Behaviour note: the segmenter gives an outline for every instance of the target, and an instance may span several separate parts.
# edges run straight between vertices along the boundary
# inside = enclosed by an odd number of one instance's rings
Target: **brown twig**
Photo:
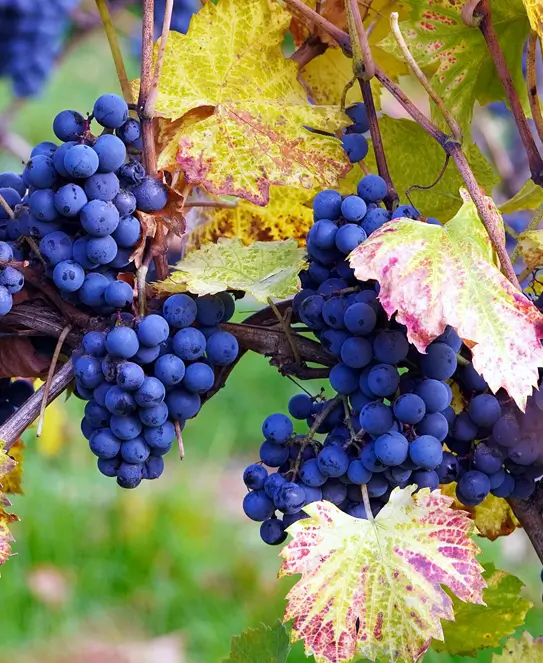
[[[144,116],[151,118],[154,116],[155,105],[159,90],[160,77],[165,55],[172,15],[174,0],[166,0],[165,4],[163,24],[159,48],[154,70],[151,86],[146,99],[144,110]]]
[[[529,102],[535,127],[541,141],[543,141],[543,119],[537,87],[537,78],[536,63],[538,36],[536,32],[532,30],[529,37],[528,41],[526,59],[526,80]]]
[[[351,47],[349,35],[316,12],[307,5],[301,0],[285,0],[286,4],[289,6],[305,19],[304,23],[311,29],[316,26],[322,29],[335,40],[345,53],[351,54]]]
[[[290,57],[291,60],[297,63],[299,68],[301,69],[318,56],[326,52],[328,46],[316,36],[310,36]]]
[[[120,46],[117,35],[107,4],[107,0],[96,0],[97,7],[111,51],[111,53],[125,101],[129,104],[132,100],[132,94]]]
[[[398,20],[399,16],[397,12],[392,12],[390,16],[390,22],[394,37],[401,51],[411,70],[423,87],[439,109],[451,131],[453,138],[462,144],[463,138],[461,129],[451,113],[441,98],[431,85],[428,79],[417,63],[410,51],[401,31]]]
[[[291,348],[296,364],[301,366],[301,360],[299,351],[290,326],[289,318],[293,310],[288,308],[284,315],[280,312],[270,296],[268,299],[268,304],[276,316],[281,326]]]
[[[353,62],[353,71],[356,77],[360,81],[368,81],[375,76],[375,66],[358,4],[358,0],[345,0],[345,6],[347,22],[352,52]]]
[[[49,393],[51,389],[51,385],[59,357],[65,340],[72,329],[71,325],[67,325],[62,331],[58,339],[51,362],[45,384],[39,416],[36,434],[37,438],[41,436],[43,427],[46,408],[48,403]]]
[[[5,450],[9,450],[21,435],[38,416],[40,411],[45,389],[45,384],[40,389],[33,394],[13,415],[0,426],[0,439],[5,441]],[[54,376],[51,382],[47,397],[47,405],[61,394],[72,381],[74,377],[73,362],[70,360],[64,364]]]
[[[475,10],[481,17],[479,28],[485,40],[504,90],[527,155],[532,179],[536,184],[543,186],[543,160],[539,152],[528,123],[511,76],[492,21],[490,0],[481,0]]]

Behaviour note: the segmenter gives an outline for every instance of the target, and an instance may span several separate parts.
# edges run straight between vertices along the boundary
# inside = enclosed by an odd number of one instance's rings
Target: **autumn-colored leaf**
[[[11,447],[9,451],[9,456],[15,463],[11,470],[2,476],[0,481],[3,492],[10,494],[22,494],[23,453],[24,445],[23,441],[19,438]],[[0,469],[0,474],[2,473]]]
[[[156,105],[156,112],[162,123],[176,122],[174,131],[160,129],[168,135],[165,154],[159,154],[158,166],[170,170],[182,169],[187,183],[194,185],[202,184],[210,193],[235,195],[261,205],[268,203],[270,184],[307,187],[333,186],[351,167],[338,139],[310,132],[305,127],[333,132],[347,120],[338,106],[311,106],[297,77],[297,65],[282,54],[282,42],[292,15],[273,0],[220,0],[218,4],[208,2],[193,18],[187,36],[173,31],[169,35]],[[172,148],[177,145],[176,160],[172,163]]]
[[[271,242],[255,242],[246,247],[240,239],[219,239],[218,244],[207,244],[191,254],[178,264],[167,280],[154,284],[158,291],[171,293],[187,291],[201,295],[217,293],[227,289],[240,290],[251,294],[259,301],[264,302],[270,297],[283,299],[294,294],[299,290],[298,272],[305,267],[305,251],[299,247],[294,239]]]
[[[520,253],[526,265],[527,269],[531,270],[537,267],[543,266],[543,230],[534,230],[521,233],[518,238],[518,244]]]
[[[9,529],[9,525],[13,522],[18,520],[17,515],[7,512],[5,507],[9,507],[11,503],[5,494],[0,491],[0,566],[5,563],[11,555],[11,544],[14,540]],[[16,463],[4,450],[4,443],[0,440],[0,487],[5,478],[14,468]]]
[[[316,192],[292,187],[270,187],[270,202],[264,207],[240,199],[234,208],[220,208],[206,207],[198,209],[196,222],[189,236],[190,247],[200,246],[209,242],[214,242],[221,238],[238,238],[247,244],[253,241],[271,241],[292,238],[297,240],[299,245],[304,245],[307,233],[313,222],[313,213],[311,207],[311,201]]]
[[[534,639],[531,634],[525,631],[519,641],[512,638],[507,640],[500,654],[493,653],[492,663],[543,663],[543,638]]]
[[[540,186],[535,184],[532,179],[528,179],[517,194],[500,205],[499,209],[502,214],[507,214],[525,210],[535,210],[543,201],[543,190]]]
[[[490,240],[479,218],[474,204],[464,191],[465,202],[458,214],[442,228],[420,222],[403,219],[389,222],[375,232],[351,254],[350,261],[358,280],[376,279],[380,284],[379,300],[390,317],[395,313],[398,321],[406,325],[409,340],[421,351],[450,324],[471,349],[473,366],[485,379],[494,393],[503,387],[522,410],[538,379],[538,367],[543,366],[543,349],[539,340],[543,337],[543,316],[532,303],[509,282],[497,268]],[[487,204],[495,209],[493,201],[487,197]]]
[[[241,635],[232,638],[230,655],[223,663],[285,663],[290,650],[289,639],[287,632],[283,624],[279,621],[271,627],[262,624],[258,627],[246,629]]]
[[[464,3],[447,0],[436,0],[430,4],[424,0],[403,0],[413,9],[410,19],[401,22],[400,27],[410,50],[419,65],[433,74],[429,80],[462,128],[465,142],[472,141],[471,126],[474,105],[477,101],[482,105],[505,98],[504,91],[481,31],[465,25],[460,15]],[[511,0],[492,3],[492,22],[519,96],[528,111],[526,87],[522,72],[522,48],[518,48],[518,44],[523,44],[528,36],[530,26],[522,0]],[[389,34],[379,45],[384,49],[404,60],[393,36]],[[434,120],[446,130],[443,118],[435,104],[432,109]]]
[[[426,186],[436,181],[443,167],[445,160],[443,149],[414,121],[383,116],[379,120],[387,161],[394,184],[403,202],[409,202],[403,197],[413,184],[417,184]],[[462,199],[458,192],[463,183],[460,175],[454,165],[450,164],[438,183],[429,190],[412,189],[408,194],[411,200],[424,216],[437,218],[443,223],[453,217],[462,205]],[[489,163],[481,153],[478,147],[473,144],[465,150],[468,161],[478,181],[483,188],[490,191],[498,180]],[[346,195],[356,192],[357,181],[364,175],[356,165],[340,183],[339,190]],[[371,172],[377,173],[377,167],[372,147],[364,161]]]
[[[325,53],[313,59],[300,70],[299,78],[311,100],[316,104],[325,105],[335,105],[340,103],[345,87],[353,79],[352,59],[348,58],[340,48],[329,48]],[[346,106],[356,102],[363,101],[359,84],[355,82],[349,89],[346,96]],[[371,82],[374,101],[376,108],[380,108],[381,85],[374,77]],[[346,125],[350,122],[346,119],[344,124]]]
[[[540,39],[543,39],[543,7],[540,0],[523,0],[529,18],[531,29],[534,30],[539,35]]]
[[[310,517],[295,523],[288,530],[294,539],[280,552],[284,559],[280,576],[301,574],[301,578],[289,593],[284,620],[293,619],[292,640],[304,639],[306,656],[313,654],[317,663],[338,663],[350,660],[356,655],[371,659],[392,660],[402,663],[415,661],[426,651],[432,638],[443,639],[443,632],[440,619],[454,619],[452,600],[441,587],[446,586],[463,601],[483,603],[482,593],[485,583],[481,575],[482,569],[476,558],[479,548],[470,537],[476,530],[467,513],[450,509],[452,500],[438,492],[424,489],[414,494],[415,486],[404,489],[394,489],[388,503],[372,521],[352,518],[327,501],[313,503],[303,508]]]
[[[8,338],[0,338],[0,378],[16,375],[25,378],[35,377],[45,372],[48,368],[50,363],[50,359],[40,354],[36,351],[29,338],[12,336]]]
[[[474,521],[481,536],[492,541],[502,536],[507,536],[520,527],[520,523],[514,514],[506,500],[494,496],[490,493],[482,503],[474,507],[467,507],[456,498],[456,483],[442,485],[441,489],[443,493],[453,498],[452,508],[463,510],[469,512]]]
[[[483,565],[485,569],[483,576],[487,586],[483,591],[483,599],[486,605],[476,605],[463,602],[452,596],[455,620],[443,623],[444,641],[433,640],[432,649],[439,652],[445,651],[452,655],[475,656],[478,649],[500,646],[500,639],[513,633],[516,628],[524,623],[525,616],[532,604],[521,597],[521,591],[524,584],[516,577],[495,568],[492,563]]]

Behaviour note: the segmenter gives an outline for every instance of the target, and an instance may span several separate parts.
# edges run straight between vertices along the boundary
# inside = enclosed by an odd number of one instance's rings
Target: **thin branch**
[[[160,77],[165,55],[172,15],[174,0],[166,0],[165,5],[163,23],[159,49],[155,65],[151,87],[146,100],[144,110],[144,116],[151,118],[154,116],[155,103],[158,96],[159,90]]]
[[[5,441],[5,450],[9,450],[27,428],[38,416],[40,411],[45,389],[45,384],[40,389],[33,394],[5,423],[0,426],[0,439]],[[72,381],[74,377],[74,372],[72,360],[71,359],[62,366],[52,379],[47,398],[47,405],[61,394]]]
[[[481,0],[476,11],[481,14],[481,20],[479,24],[479,28],[485,40],[504,90],[528,158],[532,179],[537,184],[543,187],[543,160],[539,152],[522,107],[502,50],[492,22],[490,0]]]
[[[107,0],[95,0],[109,45],[124,99],[129,104],[132,100],[132,95],[125,66],[120,46],[117,35],[107,4]]]
[[[463,138],[461,129],[451,113],[441,98],[431,85],[428,79],[419,66],[410,51],[401,31],[398,20],[399,16],[397,12],[392,12],[390,16],[390,22],[395,39],[404,57],[412,71],[430,97],[438,107],[451,131],[453,138],[462,144]]]
[[[304,22],[310,29],[316,26],[322,29],[335,40],[345,53],[352,54],[349,35],[312,9],[301,0],[285,0],[285,3],[302,16],[305,20]]]
[[[288,318],[292,314],[292,309],[287,309],[284,315],[280,312],[270,296],[268,298],[268,303],[277,318],[290,345],[296,364],[301,365],[301,361],[300,354],[295,341],[293,332],[291,330]]]
[[[361,489],[363,501],[368,521],[373,522],[374,519],[368,492],[366,484],[362,484]]]
[[[345,7],[353,60],[353,72],[359,81],[368,81],[375,76],[375,66],[360,12],[358,4],[358,0],[345,0]]]
[[[176,436],[179,452],[181,462],[185,456],[185,452],[181,428],[179,420],[176,419],[174,422]]]
[[[142,128],[143,152],[144,165],[148,174],[152,176],[156,176],[156,156],[153,123],[152,118],[145,116],[144,111],[151,90],[153,71],[153,42],[154,20],[154,0],[143,0],[142,35],[142,50],[140,84],[138,103]]]
[[[36,434],[37,438],[41,436],[44,422],[45,411],[48,403],[49,394],[51,389],[51,385],[59,357],[65,340],[72,329],[71,325],[67,325],[63,330],[58,339],[51,362],[44,388]]]
[[[537,88],[537,80],[536,63],[538,36],[535,31],[531,31],[528,41],[526,59],[526,82],[530,107],[534,123],[540,140],[543,141],[543,118]]]
[[[495,230],[490,211],[486,202],[485,197],[461,148],[457,143],[449,146],[448,151],[453,159],[461,175],[473,201],[477,209],[480,218],[487,232],[498,255],[502,269],[507,278],[516,288],[521,289],[510,258],[507,252],[505,245],[500,239]]]
[[[408,200],[413,207],[415,207],[409,197],[410,192],[413,190],[430,190],[437,185],[444,175],[448,166],[450,159],[450,155],[446,153],[444,164],[440,172],[434,181],[429,185],[419,185],[415,184],[410,186],[407,190],[405,194]]]
[[[2,208],[6,213],[11,220],[15,219],[15,215],[12,209],[3,196],[0,193],[0,205]]]
[[[290,59],[298,64],[299,69],[301,69],[311,62],[312,60],[326,52],[328,45],[323,42],[316,36],[310,36],[290,57]]]

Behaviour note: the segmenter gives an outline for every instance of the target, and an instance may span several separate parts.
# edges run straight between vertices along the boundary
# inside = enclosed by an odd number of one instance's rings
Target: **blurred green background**
[[[24,496],[14,496],[14,510],[22,520],[13,527],[16,555],[3,567],[0,582],[0,662],[20,663],[73,661],[113,663],[218,663],[228,654],[231,637],[247,627],[275,621],[283,612],[285,595],[294,580],[277,580],[278,550],[261,544],[258,525],[245,519],[241,507],[244,489],[241,477],[244,466],[257,458],[261,423],[270,412],[283,411],[296,386],[280,376],[263,358],[251,356],[243,358],[224,388],[184,430],[186,459],[181,463],[171,451],[164,476],[131,492],[118,490],[115,482],[100,475],[78,427],[84,405],[75,398],[60,398],[47,412],[44,437],[37,441],[31,429],[25,435]],[[95,34],[73,49],[58,69],[45,95],[16,109],[11,130],[30,144],[52,138],[51,121],[55,114],[66,107],[88,112],[99,94],[119,90],[105,39]],[[540,566],[524,534],[520,531],[494,544],[482,541],[482,561],[494,561],[498,567],[516,574],[526,585],[525,594],[534,604],[528,619],[528,629],[537,636],[542,630]],[[430,653],[425,658],[425,663],[475,660]],[[18,159],[0,151],[0,168],[19,169]],[[305,661],[301,645],[295,646],[288,663]],[[10,104],[8,85],[1,83],[0,94],[4,107]],[[490,661],[491,651],[480,653],[476,661]],[[135,61],[130,62],[131,74],[136,75]]]

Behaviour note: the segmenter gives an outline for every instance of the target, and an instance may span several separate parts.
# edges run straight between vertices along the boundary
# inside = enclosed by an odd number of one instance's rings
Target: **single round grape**
[[[268,416],[264,421],[262,425],[262,433],[267,440],[276,444],[285,444],[293,434],[294,430],[292,422],[287,416],[280,413],[276,413]]]
[[[475,506],[483,501],[490,492],[490,482],[486,474],[476,470],[470,470],[461,476],[457,485],[457,496],[459,500],[468,506]]]
[[[84,117],[76,111],[72,110],[65,110],[57,114],[53,121],[53,130],[57,138],[64,142],[71,141],[75,141],[82,137],[86,128],[86,122]]]
[[[117,471],[117,482],[120,487],[127,489],[132,489],[137,487],[141,483],[143,470],[143,466],[139,464],[134,464],[122,462]]]
[[[201,325],[213,326],[220,323],[223,319],[225,311],[225,307],[221,298],[217,295],[207,295],[196,298],[197,314],[197,322]]]
[[[215,379],[214,371],[209,365],[202,362],[196,362],[187,366],[183,382],[183,387],[191,392],[200,394],[208,392],[213,386]]]
[[[419,490],[424,488],[428,488],[431,490],[436,490],[439,486],[439,477],[436,471],[432,470],[417,470],[412,473],[410,482],[416,484]]]
[[[355,223],[360,223],[367,211],[367,207],[365,201],[360,197],[356,195],[350,195],[343,199],[341,210],[342,215],[347,221]]]
[[[120,218],[118,225],[112,235],[118,246],[124,248],[134,248],[141,238],[141,225],[138,219],[133,216],[129,215]]]
[[[406,359],[408,353],[409,347],[408,341],[402,332],[393,330],[381,330],[376,335],[373,342],[373,353],[377,362],[389,364],[397,364]]]
[[[404,218],[416,220],[420,217],[420,215],[417,209],[410,205],[401,205],[394,211],[392,215],[392,219],[400,218]]]
[[[395,393],[399,385],[399,375],[397,370],[394,366],[386,364],[379,364],[371,368],[368,377],[368,385],[372,392],[379,396],[390,396]]]
[[[64,168],[70,177],[79,178],[87,178],[94,174],[98,169],[99,162],[98,155],[91,146],[81,144],[77,144],[69,148],[64,155]]]
[[[166,403],[161,403],[149,408],[140,408],[138,411],[138,415],[144,426],[151,427],[156,427],[161,426],[168,420],[168,409]]]
[[[85,272],[82,266],[72,260],[64,260],[56,264],[53,273],[53,280],[55,284],[60,290],[68,292],[76,292],[82,285],[85,278]],[[2,278],[0,273],[0,283],[2,283]]]
[[[120,127],[116,129],[116,134],[123,143],[129,144],[133,143],[138,140],[141,136],[141,127],[140,123],[136,120],[132,118],[128,118]]]
[[[447,420],[440,412],[427,414],[416,426],[416,431],[418,435],[429,435],[437,438],[440,442],[444,441],[449,433],[449,425]]]
[[[409,449],[409,445],[407,439],[401,433],[395,432],[388,432],[378,437],[374,443],[374,451],[377,459],[386,465],[391,466],[397,466],[404,462],[407,458]]]
[[[102,265],[110,263],[113,261],[117,254],[118,248],[110,234],[102,237],[90,237],[87,246],[87,257],[93,262]]]
[[[483,442],[476,445],[473,457],[473,467],[478,470],[488,475],[490,475],[500,470],[504,459],[501,453],[496,449],[488,446]]]
[[[97,99],[94,105],[93,114],[97,121],[104,127],[112,129],[116,129],[122,126],[128,120],[128,107],[125,101],[119,96],[115,94],[104,94]]]
[[[0,173],[0,188],[11,188],[17,191],[21,197],[25,195],[26,191],[26,186],[21,175],[11,172]]]
[[[328,219],[321,219],[312,226],[308,233],[308,237],[315,246],[323,250],[327,250],[333,248],[335,245],[335,239],[338,229],[337,225],[332,221]]]
[[[355,132],[354,134],[347,134],[341,137],[342,145],[351,163],[356,163],[362,160],[367,156],[369,149],[368,143],[364,136]]]
[[[342,197],[340,193],[334,190],[325,190],[318,193],[313,200],[313,209],[315,222],[321,219],[326,219],[335,220],[339,218],[341,214]]]
[[[287,482],[278,487],[278,488],[274,496],[274,502],[277,509],[287,514],[299,511],[305,505],[305,493],[302,487],[292,482]]]
[[[123,461],[130,463],[143,463],[149,458],[150,450],[142,436],[137,436],[137,437],[122,442],[121,447],[121,454]]]
[[[475,424],[482,427],[491,428],[497,422],[501,415],[501,407],[496,397],[490,394],[481,394],[474,397],[469,404],[467,411],[470,417]]]
[[[19,379],[11,381],[8,387],[8,399],[10,404],[16,407],[21,407],[26,400],[34,393],[34,388],[32,383],[24,379]]]
[[[311,415],[313,403],[312,398],[306,394],[296,394],[289,400],[288,407],[289,414],[294,418],[300,420],[306,419]]]
[[[422,356],[421,365],[425,377],[440,380],[445,380],[451,378],[455,371],[457,366],[457,361],[456,354],[453,349],[444,343],[434,343],[427,347],[427,354]]]
[[[179,383],[183,380],[186,371],[184,362],[174,354],[168,353],[161,356],[156,362],[154,369],[155,376],[167,387],[171,387]]]
[[[288,447],[278,445],[267,440],[265,440],[262,444],[259,452],[261,461],[270,467],[279,467],[289,459],[289,451]]]
[[[329,378],[332,388],[339,394],[347,395],[357,390],[359,381],[359,373],[354,369],[340,363],[335,365],[330,372]]]
[[[451,399],[449,393],[444,383],[440,381],[431,379],[425,379],[415,386],[414,393],[418,395],[424,401],[427,413],[441,412],[450,405]]]
[[[55,192],[51,189],[37,189],[30,195],[29,202],[29,208],[35,218],[44,221],[55,221],[58,217],[58,212],[55,206]]]
[[[491,489],[492,494],[496,497],[507,498],[511,495],[514,489],[515,485],[515,478],[508,473],[506,473],[501,484],[495,488]],[[490,476],[489,478],[489,484],[491,481]]]
[[[346,255],[350,254],[354,249],[367,239],[366,233],[362,227],[358,225],[349,223],[339,228],[335,238],[336,246],[340,252]]]
[[[457,353],[459,352],[462,346],[462,340],[452,326],[447,326],[442,334],[435,339],[436,342],[440,342],[444,343],[448,345]]]
[[[234,362],[238,355],[239,351],[239,347],[237,339],[230,332],[221,331],[214,334],[207,340],[206,349],[207,358],[214,364],[221,366],[227,366]]]
[[[119,212],[120,218],[127,217],[133,214],[137,206],[135,197],[131,191],[122,188],[112,201],[117,208]]]
[[[121,386],[117,385],[110,387],[105,396],[105,406],[110,413],[121,416],[132,414],[137,411],[137,405],[135,401],[134,396]]]
[[[262,465],[256,464],[252,464],[246,468],[243,474],[243,481],[248,488],[252,490],[261,490],[264,488],[264,484],[268,474],[267,470]]]
[[[386,196],[388,190],[386,181],[378,175],[370,174],[362,178],[357,185],[357,194],[367,202],[378,202],[383,200]]]
[[[243,503],[243,509],[246,515],[251,519],[257,521],[266,521],[271,518],[274,512],[274,505],[272,501],[263,490],[257,490],[248,493],[244,498]]]
[[[330,446],[322,449],[317,456],[317,462],[319,470],[324,476],[336,478],[341,476],[346,473],[349,465],[349,459],[346,453],[342,448],[334,446]]]
[[[393,417],[391,409],[383,403],[375,401],[364,406],[361,411],[359,418],[362,429],[371,435],[382,435],[389,431],[393,424]]]
[[[110,282],[108,280],[104,275],[96,273],[89,273],[85,278],[83,284],[78,292],[79,299],[86,305],[98,308],[105,304],[105,291]]]
[[[105,300],[107,304],[116,308],[124,308],[132,303],[134,295],[132,287],[127,283],[123,281],[115,281],[108,284],[104,292]]]
[[[166,400],[170,414],[173,419],[184,420],[192,418],[199,412],[201,405],[201,400],[199,394],[192,393],[183,388],[176,388],[167,393]]]
[[[96,173],[90,177],[85,181],[84,188],[88,200],[92,200],[113,201],[119,192],[120,186],[118,178],[115,173]]]
[[[91,400],[86,404],[84,412],[86,420],[95,428],[106,428],[109,424],[110,418],[110,414],[108,410],[97,403],[93,400]]]
[[[391,219],[391,213],[382,208],[370,208],[361,223],[362,227],[369,237],[373,232],[379,228],[385,223]]]
[[[203,356],[206,348],[206,340],[203,334],[195,328],[189,327],[179,331],[174,335],[172,345],[173,350],[176,355],[185,361],[193,361]]]
[[[143,426],[140,420],[134,415],[112,415],[110,421],[110,426],[111,430],[115,436],[122,440],[130,440],[136,438],[142,432]]]
[[[282,521],[276,518],[270,518],[261,523],[260,530],[260,535],[263,542],[269,545],[279,545],[285,541],[287,537]]]
[[[145,441],[151,447],[151,454],[154,450],[158,450],[166,453],[169,449],[172,441],[176,436],[174,425],[169,421],[165,421],[162,425],[151,427],[145,427],[143,433]]]
[[[169,326],[167,322],[162,316],[155,314],[150,314],[143,318],[139,324],[137,331],[138,338],[141,344],[148,347],[152,347],[158,345],[167,339],[169,335]]]
[[[154,377],[145,377],[141,385],[137,390],[134,395],[135,400],[138,405],[143,408],[155,406],[163,402],[165,398],[165,388],[162,382]],[[178,418],[185,418],[183,417],[175,417]]]
[[[162,475],[164,468],[164,461],[162,457],[158,456],[150,456],[145,463],[143,467],[142,475],[144,479],[151,480],[158,478]]]
[[[109,134],[105,134],[97,138],[93,148],[98,157],[98,172],[103,173],[115,172],[124,162],[126,157],[126,147],[122,140],[116,136]]]
[[[165,319],[171,327],[182,329],[188,327],[195,322],[197,314],[197,306],[195,301],[187,295],[183,294],[177,294],[169,297],[164,301],[162,312]]]
[[[375,327],[377,321],[377,317],[374,309],[368,304],[361,302],[350,305],[345,312],[344,320],[346,328],[354,335],[366,335],[372,332]]]
[[[501,447],[515,447],[520,442],[521,436],[520,427],[513,414],[506,414],[496,421],[492,429],[492,437]]]
[[[460,412],[455,419],[452,428],[452,436],[456,439],[462,441],[474,441],[477,435],[477,426],[472,421],[467,412]]]
[[[76,360],[74,367],[74,375],[81,383],[85,387],[89,389],[95,389],[103,380],[100,361],[96,358],[88,355],[83,355]]]
[[[116,477],[121,462],[119,458],[115,457],[116,458],[108,459],[98,458],[97,463],[98,469],[100,473],[107,477]]]
[[[99,200],[91,200],[82,208],[80,216],[80,221],[83,228],[87,233],[93,237],[104,237],[111,234],[117,229],[120,220],[119,213],[117,209],[112,202],[107,202]]]
[[[441,444],[438,439],[430,435],[422,435],[411,442],[409,449],[409,456],[414,463],[420,467],[428,470],[432,470],[439,466],[443,459],[443,449]]]
[[[139,346],[138,338],[134,330],[124,326],[117,326],[109,332],[106,341],[106,348],[109,353],[115,357],[129,359],[135,355],[138,350]]]
[[[155,212],[161,210],[166,206],[168,199],[168,194],[165,185],[160,181],[152,177],[146,177],[140,184],[133,189],[133,193],[136,199],[138,209],[144,212],[149,213]]]
[[[128,391],[135,391],[142,386],[145,376],[143,369],[137,364],[133,362],[124,362],[119,365],[117,373],[117,384],[124,389]]]
[[[121,445],[121,440],[115,436],[110,428],[103,428],[91,436],[89,442],[89,446],[92,452],[97,456],[106,460],[115,458],[120,451]]]

